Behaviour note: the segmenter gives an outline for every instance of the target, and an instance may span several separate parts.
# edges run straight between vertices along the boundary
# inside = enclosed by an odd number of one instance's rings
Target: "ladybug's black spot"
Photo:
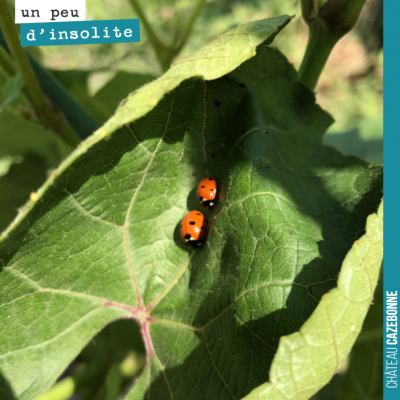
[[[219,107],[222,103],[222,101],[216,100],[214,102],[217,107]]]
[[[191,225],[195,225],[195,222],[194,221],[190,221],[189,224]]]
[[[201,229],[204,230],[204,227],[202,225]]]
[[[214,190],[215,189],[211,189],[209,190],[213,192]]]
[[[201,188],[205,188],[204,184],[202,187],[201,185]]]
[[[190,234],[186,234],[185,237],[185,239],[190,239],[191,237],[191,235]]]
[[[197,213],[197,215],[202,215],[199,213]]]

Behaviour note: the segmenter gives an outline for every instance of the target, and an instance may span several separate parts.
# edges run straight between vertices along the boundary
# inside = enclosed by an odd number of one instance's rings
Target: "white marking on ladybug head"
[[[209,204],[210,206],[214,206],[214,202],[210,202]]]

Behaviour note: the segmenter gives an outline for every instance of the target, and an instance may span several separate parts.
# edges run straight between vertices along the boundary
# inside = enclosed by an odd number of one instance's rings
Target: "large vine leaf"
[[[127,398],[140,399],[151,393],[151,399],[238,399],[268,380],[269,370],[281,336],[297,331],[313,312],[322,296],[335,286],[340,267],[353,242],[363,234],[366,216],[376,210],[381,196],[382,170],[353,157],[345,157],[333,149],[322,145],[321,137],[333,119],[316,105],[313,94],[296,81],[296,72],[280,52],[268,46],[274,35],[290,20],[288,16],[247,24],[224,35],[189,59],[176,65],[162,77],[132,94],[111,119],[67,159],[38,192],[2,237],[0,256],[2,261],[0,369],[19,399],[32,399],[47,388],[97,331],[114,318],[135,317],[140,324],[147,352],[147,366]],[[189,209],[201,209],[194,194],[197,183],[209,174],[219,181],[219,204],[213,212],[205,212],[209,222],[208,242],[202,250],[191,251],[181,244],[178,233],[180,220]]]
[[[349,356],[347,361],[346,361],[331,381],[313,396],[312,395],[311,400],[383,400],[383,378],[382,374],[383,364],[383,348],[382,344],[383,332],[382,319],[383,321],[383,289],[382,268],[374,295],[372,304],[364,321],[360,335],[358,336]],[[372,271],[375,276],[375,271],[379,264],[379,257]],[[380,232],[380,239],[381,245],[383,239],[382,232]],[[382,251],[382,245],[378,250]],[[380,247],[376,246],[376,250]],[[356,264],[352,267],[356,268]]]
[[[383,348],[382,344],[383,334],[383,328],[382,324],[383,318],[383,280],[381,275],[380,280],[376,289],[373,303],[364,322],[361,333],[358,337],[350,355],[350,359],[347,371],[341,381],[335,400],[362,400],[383,399],[383,386],[384,384],[382,371],[383,369]]]
[[[360,331],[365,317],[372,301],[378,278],[383,255],[383,202],[377,214],[370,215],[367,221],[367,232],[360,240],[356,241],[344,261],[338,282],[338,287],[323,296],[316,310],[299,331],[282,339],[271,369],[270,378],[271,382],[261,386],[247,396],[247,400],[272,399],[287,399],[306,400],[326,383],[344,362]],[[371,373],[358,375],[351,364],[352,378],[346,377],[338,395],[338,399],[358,399],[377,398],[382,389],[382,379],[373,368]],[[358,368],[365,372],[369,371],[371,363],[379,363],[379,352],[372,344],[361,350],[370,357],[363,359],[365,367]],[[369,385],[354,384],[360,393],[346,393],[346,389],[354,390],[350,382],[369,377],[370,390],[366,391]],[[358,343],[354,357],[360,358],[360,349]],[[371,355],[371,347],[375,354]],[[379,379],[381,386],[379,392]]]

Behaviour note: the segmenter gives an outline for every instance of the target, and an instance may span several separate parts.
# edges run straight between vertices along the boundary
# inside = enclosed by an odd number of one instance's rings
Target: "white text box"
[[[85,21],[85,0],[15,0],[15,23],[19,24],[22,23],[49,22]]]

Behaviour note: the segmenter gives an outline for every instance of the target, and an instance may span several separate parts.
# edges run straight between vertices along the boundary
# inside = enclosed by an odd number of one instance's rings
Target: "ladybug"
[[[206,235],[206,220],[204,216],[201,212],[197,211],[191,211],[182,220],[180,232],[182,240],[188,244],[195,249],[201,247],[204,239]]]
[[[216,198],[217,192],[217,183],[215,179],[211,177],[209,177],[200,181],[197,188],[197,195],[198,199],[203,207],[209,209],[213,209],[215,205]]]

